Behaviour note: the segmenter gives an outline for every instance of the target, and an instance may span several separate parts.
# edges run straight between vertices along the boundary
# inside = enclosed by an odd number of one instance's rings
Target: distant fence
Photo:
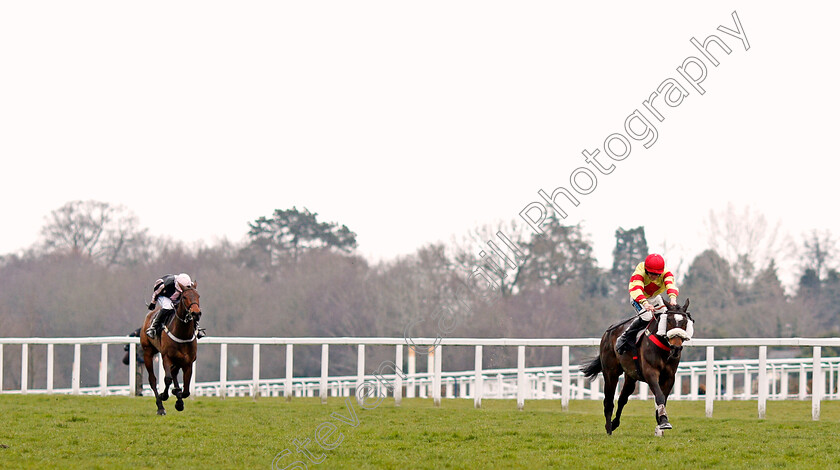
[[[516,399],[518,408],[523,409],[526,399],[561,399],[562,409],[567,409],[571,398],[603,400],[601,376],[590,384],[585,381],[577,366],[569,364],[570,348],[588,348],[590,356],[596,353],[590,349],[601,343],[599,338],[569,339],[514,339],[443,338],[433,350],[434,338],[413,338],[415,346],[429,347],[427,372],[417,373],[415,351],[406,347],[404,338],[275,338],[206,337],[200,344],[220,344],[219,381],[192,382],[191,391],[197,396],[281,396],[286,397],[319,396],[325,403],[327,396],[352,396],[364,381],[376,383],[381,396],[390,392],[375,375],[365,374],[365,346],[385,345],[395,347],[394,361],[401,369],[401,374],[380,375],[393,385],[391,392],[397,406],[403,397],[431,397],[438,406],[443,398],[471,398],[479,408],[483,399]],[[840,347],[840,338],[739,338],[735,339],[696,339],[686,343],[686,347],[706,347],[706,361],[682,362],[670,400],[705,400],[706,416],[712,417],[714,400],[758,399],[758,418],[765,418],[767,400],[811,399],[813,420],[819,420],[821,399],[840,400],[837,390],[840,379],[840,358],[821,358],[821,347]],[[0,338],[0,393],[19,393],[127,395],[139,389],[136,358],[139,339],[121,336],[76,338]],[[293,377],[294,347],[299,345],[321,345],[321,377]],[[330,345],[355,345],[357,352],[357,376],[328,376]],[[228,380],[228,345],[250,345],[252,349],[252,378],[245,380]],[[128,385],[109,385],[108,346],[129,344]],[[262,378],[260,374],[261,345],[285,346],[285,378]],[[475,366],[471,371],[443,372],[443,349],[450,346],[471,346],[475,352]],[[72,345],[74,350],[70,388],[54,388],[54,349],[55,345]],[[100,345],[99,386],[81,387],[81,347]],[[517,348],[517,368],[483,369],[483,350],[485,346]],[[20,388],[6,391],[3,386],[4,347],[20,344]],[[29,388],[29,349],[36,345],[46,345],[46,388]],[[561,347],[561,366],[525,368],[525,350],[531,347]],[[757,359],[715,360],[715,347],[757,347]],[[811,348],[811,357],[767,358],[768,348]],[[650,396],[646,385],[641,383],[633,399],[646,399]],[[199,359],[194,369],[197,379],[201,371]],[[159,377],[163,376],[161,363],[157,363]],[[404,349],[409,352],[404,362]]]

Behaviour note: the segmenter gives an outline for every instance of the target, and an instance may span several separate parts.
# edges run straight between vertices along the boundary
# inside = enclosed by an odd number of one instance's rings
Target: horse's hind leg
[[[608,435],[611,435],[613,430],[612,421],[612,414],[614,407],[613,401],[615,392],[620,374],[615,372],[616,371],[604,368],[602,372],[604,377],[604,393],[605,397],[603,402],[604,406],[605,424],[605,428]]]
[[[628,401],[629,396],[634,392],[637,381],[629,376],[625,375],[625,381],[619,396],[615,416],[611,423],[613,431],[620,426],[620,418],[624,407]]]
[[[155,352],[148,349],[144,349],[144,363],[146,367],[149,379],[148,378],[150,387],[154,393],[155,397],[158,415],[165,415],[166,413],[159,395],[157,387],[157,379],[154,370],[154,360]]]

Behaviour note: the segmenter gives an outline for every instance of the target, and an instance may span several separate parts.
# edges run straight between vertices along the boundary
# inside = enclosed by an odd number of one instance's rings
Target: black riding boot
[[[638,316],[634,320],[616,341],[616,352],[619,354],[623,354],[628,351],[635,349],[635,336],[648,322],[643,320]]]
[[[150,338],[156,338],[156,328],[159,323],[159,318],[161,314],[160,310],[155,312],[149,326],[146,331],[146,335]]]
[[[174,313],[174,310],[168,309],[160,309],[155,315],[149,327],[146,331],[147,336],[151,338],[156,338],[158,335],[158,333],[161,329],[161,323],[169,314]]]
[[[200,339],[206,336],[206,330],[198,325],[198,320],[195,321],[196,335],[197,339]]]

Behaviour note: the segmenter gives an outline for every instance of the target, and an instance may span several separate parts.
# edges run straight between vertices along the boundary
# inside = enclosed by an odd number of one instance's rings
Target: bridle
[[[664,343],[660,340],[656,333],[652,333],[648,332],[648,339],[659,348],[674,355],[674,349],[682,350],[682,346],[677,347],[671,343],[671,339],[675,336],[680,336],[684,339],[690,339],[689,333],[687,333],[685,329],[677,327],[667,332],[666,337],[667,341]],[[662,315],[682,315],[686,321],[686,328],[693,320],[689,312],[681,310],[672,310],[668,309],[653,318],[651,324],[654,325],[658,325]]]
[[[199,302],[194,302],[186,303],[186,296],[183,295],[186,291],[195,289],[191,288],[185,288],[182,294],[178,307],[175,311],[175,316],[180,322],[188,324],[196,320],[196,315],[199,316],[201,315]],[[194,330],[192,337],[187,339],[178,338],[170,331],[166,325],[164,325],[163,329],[172,340],[178,343],[189,343],[197,339],[198,330]],[[194,305],[199,305],[199,312],[191,312],[190,308]],[[186,313],[183,318],[179,313],[182,307]]]
[[[199,311],[194,313],[201,315],[199,302],[194,301],[183,307],[186,313],[184,317],[185,318],[181,318],[176,309],[176,315],[175,315],[177,319],[184,323],[190,323],[195,319],[194,314],[191,310],[192,305],[199,305]],[[181,306],[185,305],[187,298],[182,292],[181,300],[179,304]],[[195,290],[192,288],[187,288],[183,290],[185,292],[189,290]]]

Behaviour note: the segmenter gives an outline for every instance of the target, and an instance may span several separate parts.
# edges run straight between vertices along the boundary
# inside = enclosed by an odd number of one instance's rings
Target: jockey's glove
[[[155,307],[155,303],[153,302],[149,304],[147,308],[151,311],[152,309],[153,311]]]

